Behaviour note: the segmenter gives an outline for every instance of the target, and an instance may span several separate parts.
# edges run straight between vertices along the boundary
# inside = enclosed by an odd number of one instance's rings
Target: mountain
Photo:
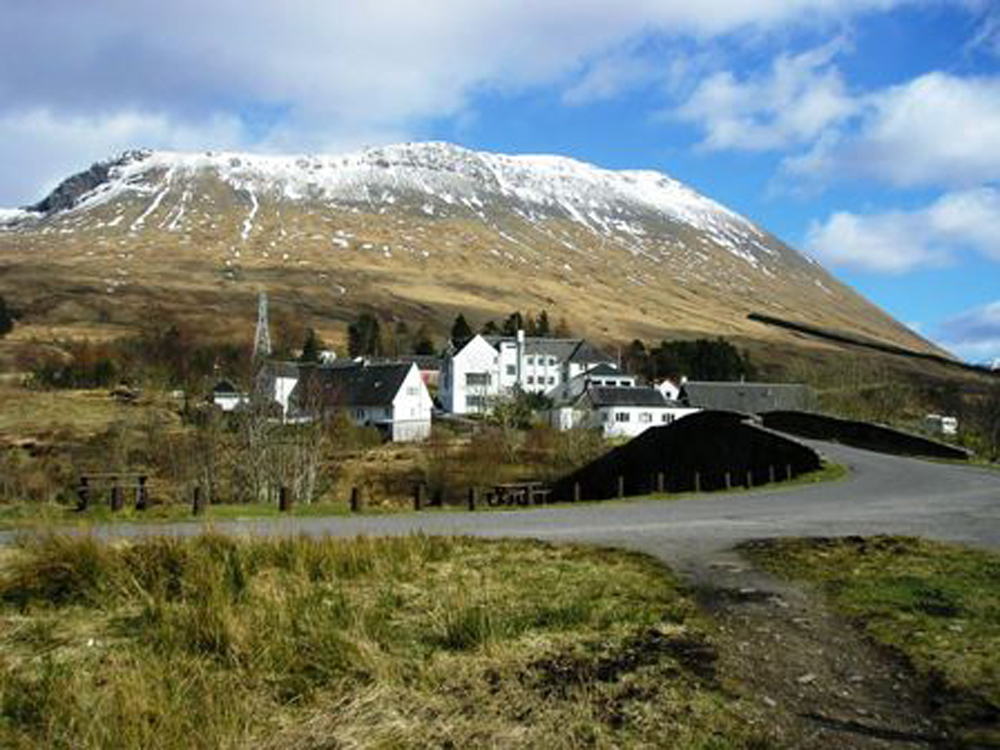
[[[362,308],[413,322],[425,320],[443,327],[461,310],[475,323],[502,317],[515,309],[548,310],[551,319],[565,316],[575,331],[602,341],[712,334],[734,336],[747,341],[792,341],[796,335],[747,319],[751,312],[841,330],[925,352],[942,352],[762,228],[664,174],[652,171],[613,171],[557,156],[514,156],[477,152],[444,143],[400,144],[346,155],[298,156],[131,151],[69,178],[33,207],[0,211],[0,290],[24,312],[23,324],[63,332],[121,331],[149,319],[151,309],[187,317],[214,331],[251,336],[257,289],[267,288],[274,309],[301,316],[333,338]]]

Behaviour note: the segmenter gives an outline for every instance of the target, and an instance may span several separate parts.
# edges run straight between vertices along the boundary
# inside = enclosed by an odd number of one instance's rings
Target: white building
[[[304,366],[299,369],[300,377],[290,394],[287,414],[290,421],[312,419],[341,410],[357,425],[376,427],[387,439],[400,442],[422,440],[430,437],[432,401],[419,369],[415,364],[374,364],[356,363],[350,366],[331,367]]]
[[[458,350],[447,354],[441,371],[440,398],[445,409],[455,414],[484,413],[489,411],[491,399],[511,392],[516,385],[526,392],[558,397],[563,386],[574,378],[599,365],[614,365],[613,360],[582,339],[559,339],[527,337],[520,330],[517,336],[507,337],[477,335]]]
[[[247,394],[238,390],[230,381],[224,380],[216,384],[213,389],[211,400],[214,405],[218,407],[224,412],[230,412],[235,411],[236,407],[247,402],[248,400]]]
[[[676,382],[668,377],[655,386],[667,400],[676,401],[680,399],[681,391],[681,387],[684,383],[686,379],[683,378]]]
[[[651,387],[595,387],[587,389],[572,406],[575,417],[573,426],[599,428],[605,437],[635,437],[651,427],[666,425],[700,410],[665,399],[658,389]]]

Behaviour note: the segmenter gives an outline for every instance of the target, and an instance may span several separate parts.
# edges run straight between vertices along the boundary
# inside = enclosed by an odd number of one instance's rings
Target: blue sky
[[[120,2],[113,0],[0,0],[0,205],[28,204],[68,173],[129,147],[250,150],[267,152],[338,151],[404,140],[442,139],[474,148],[515,153],[559,153],[612,168],[650,168],[666,172],[756,221],[824,265],[893,315],[968,360],[1000,358],[1000,3],[995,0],[675,0],[340,0]]]

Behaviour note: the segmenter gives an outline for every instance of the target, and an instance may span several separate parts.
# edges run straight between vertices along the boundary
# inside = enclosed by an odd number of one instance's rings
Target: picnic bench
[[[96,498],[97,491],[101,490],[109,492],[109,503],[112,511],[118,511],[123,507],[126,490],[132,492],[136,509],[143,510],[147,507],[148,495],[146,486],[148,479],[148,475],[142,473],[128,472],[94,472],[80,475],[78,484],[76,488],[78,499],[77,510],[82,511],[87,509],[92,499]]]
[[[544,504],[552,492],[540,482],[534,481],[523,481],[521,482],[498,483],[486,495],[487,504],[491,506]]]

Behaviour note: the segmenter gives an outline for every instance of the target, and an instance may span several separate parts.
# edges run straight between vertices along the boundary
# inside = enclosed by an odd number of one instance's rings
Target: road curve
[[[688,497],[679,501],[642,500],[551,506],[506,512],[439,511],[380,516],[278,519],[161,524],[112,524],[92,527],[91,532],[106,539],[150,535],[193,535],[209,527],[225,533],[265,535],[392,535],[416,532],[494,537],[523,537],[602,544],[650,553],[680,569],[703,566],[705,561],[741,541],[759,537],[900,533],[971,544],[982,547],[1000,548],[1000,473],[981,468],[883,455],[828,443],[810,443],[831,460],[849,467],[849,476],[842,481],[742,493],[720,493]],[[9,543],[17,532],[0,533],[0,544]]]

